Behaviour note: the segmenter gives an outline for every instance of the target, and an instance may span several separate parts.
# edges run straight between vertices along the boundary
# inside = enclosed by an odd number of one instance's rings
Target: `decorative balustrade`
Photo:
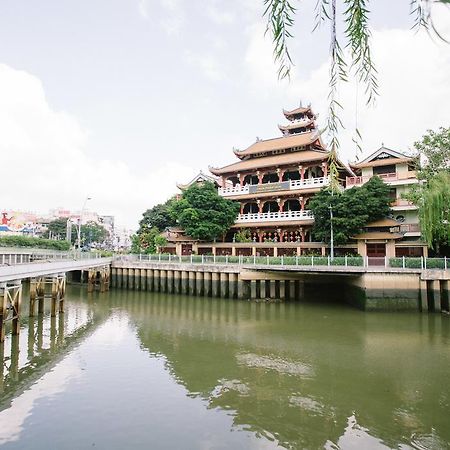
[[[416,207],[413,203],[407,200],[403,199],[397,199],[392,202],[391,203],[391,207]]]
[[[406,233],[409,232],[414,232],[416,233],[421,231],[420,229],[420,225],[418,224],[401,224],[400,227],[400,232]]]
[[[416,171],[409,171],[405,173],[396,173],[374,174],[371,176],[366,176],[346,177],[346,187],[351,187],[361,185],[365,183],[370,180],[372,176],[376,176],[380,177],[383,181],[387,182],[391,182],[401,180],[408,180],[412,181],[416,179]]]
[[[235,223],[269,222],[286,221],[313,220],[313,215],[311,211],[307,210],[302,210],[298,211],[289,211],[258,213],[239,214]]]
[[[302,180],[289,180],[272,183],[266,183],[255,185],[251,185],[247,184],[243,186],[238,185],[231,187],[219,188],[218,191],[219,195],[226,197],[227,196],[232,196],[266,192],[272,192],[288,190],[294,190],[305,189],[315,187],[321,187],[329,185],[330,180],[329,177],[317,177],[313,178],[306,178]]]

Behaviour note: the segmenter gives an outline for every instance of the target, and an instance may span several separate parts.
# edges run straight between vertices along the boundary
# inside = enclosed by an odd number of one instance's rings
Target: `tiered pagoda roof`
[[[328,159],[330,153],[326,150],[321,138],[321,132],[316,128],[315,121],[316,117],[312,111],[310,106],[306,107],[301,106],[291,111],[283,110],[284,115],[291,123],[279,127],[283,133],[282,137],[275,138],[264,140],[257,139],[257,141],[245,149],[241,150],[233,149],[234,153],[241,161],[219,168],[209,167],[210,172],[217,176],[236,172],[254,170],[272,166],[300,164],[315,161],[324,161]]]

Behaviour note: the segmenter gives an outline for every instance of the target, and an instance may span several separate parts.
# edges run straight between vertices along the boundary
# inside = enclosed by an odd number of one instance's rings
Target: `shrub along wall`
[[[66,241],[59,240],[53,240],[33,237],[21,236],[16,236],[11,235],[7,236],[0,237],[0,247],[22,247],[37,248],[66,251],[70,249],[70,243]]]

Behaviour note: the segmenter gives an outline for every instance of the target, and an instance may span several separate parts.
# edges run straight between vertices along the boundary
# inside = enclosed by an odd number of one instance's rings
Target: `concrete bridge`
[[[64,253],[59,252],[52,255],[39,253],[35,259],[28,255],[27,259],[12,257],[13,253],[9,253],[9,262],[0,266],[0,343],[4,341],[5,335],[5,325],[7,321],[12,321],[12,335],[18,335],[20,331],[20,315],[22,299],[22,280],[30,279],[30,301],[29,316],[33,317],[35,313],[35,305],[38,304],[38,313],[42,314],[44,310],[44,303],[46,299],[51,299],[51,316],[55,318],[57,309],[61,314],[64,310],[64,302],[66,287],[66,273],[76,271],[86,271],[88,275],[88,292],[92,292],[96,284],[100,284],[100,291],[103,292],[109,289],[110,269],[112,258],[94,257],[90,254],[68,252]]]

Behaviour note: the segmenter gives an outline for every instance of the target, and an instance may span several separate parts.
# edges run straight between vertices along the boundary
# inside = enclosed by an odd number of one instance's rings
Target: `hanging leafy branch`
[[[344,107],[337,101],[337,95],[339,82],[348,80],[349,72],[353,71],[357,82],[363,84],[366,97],[366,102],[369,106],[374,103],[378,95],[377,71],[372,58],[370,43],[369,14],[369,0],[341,0],[344,6],[343,19],[345,27],[344,35],[346,42],[344,47],[340,44],[337,32],[338,17],[336,12],[337,0],[317,0],[315,7],[315,22],[313,31],[320,27],[325,21],[329,21],[331,26],[330,57],[331,55],[328,102],[327,129],[329,138],[331,179],[332,183],[338,180],[332,176],[337,175],[337,153],[339,146],[339,130],[344,127],[340,117],[340,110]],[[296,9],[293,5],[293,0],[264,0],[265,9],[263,15],[267,20],[266,33],[270,32],[274,47],[274,59],[278,66],[278,75],[279,79],[289,78],[293,63],[288,46],[288,40],[293,37],[292,30],[295,23]],[[423,28],[445,41],[433,23],[431,8],[432,2],[450,5],[450,0],[410,0],[411,10],[415,23],[414,27]],[[357,147],[361,150],[361,135],[356,125],[355,135],[353,139]],[[350,64],[346,65],[343,48],[349,50]]]
[[[264,0],[265,11],[263,16],[267,16],[267,24],[265,33],[269,32],[272,36],[274,45],[274,56],[275,62],[279,63],[278,76],[280,79],[289,78],[291,68],[293,63],[288,48],[288,39],[293,37],[291,30],[294,24],[294,18],[296,10],[292,5],[292,0]]]

